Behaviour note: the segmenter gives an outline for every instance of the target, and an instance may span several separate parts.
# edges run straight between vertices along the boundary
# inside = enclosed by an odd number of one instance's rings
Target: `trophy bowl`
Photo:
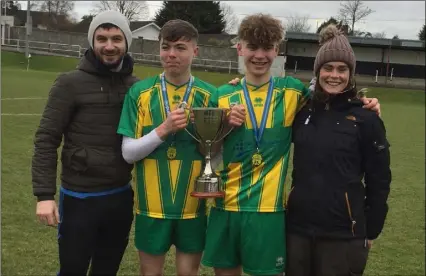
[[[216,174],[212,168],[211,161],[211,150],[212,144],[216,143],[223,139],[226,135],[220,138],[219,136],[222,132],[224,127],[224,119],[227,109],[206,107],[204,108],[192,108],[194,119],[193,124],[196,138],[192,134],[191,136],[199,142],[202,147],[206,150],[205,161],[200,175],[196,178],[194,191],[190,195],[194,197],[207,198],[225,197],[225,193],[221,190],[222,184],[221,177]]]

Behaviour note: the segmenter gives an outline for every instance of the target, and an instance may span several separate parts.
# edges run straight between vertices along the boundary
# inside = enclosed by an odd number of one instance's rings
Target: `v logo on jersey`
[[[262,179],[261,177],[262,171],[263,173],[264,164],[260,164],[262,165],[257,166],[253,169],[251,183],[249,188],[247,192],[247,197],[250,198],[251,192],[253,187],[260,183],[259,182],[260,179]]]
[[[254,99],[254,107],[263,107],[264,103],[263,105],[263,99],[259,97],[258,97]]]
[[[170,176],[169,174],[171,186],[172,200],[174,204],[177,192],[177,186],[181,164],[182,161],[180,160],[171,160],[169,161],[169,165],[170,171],[169,169]]]

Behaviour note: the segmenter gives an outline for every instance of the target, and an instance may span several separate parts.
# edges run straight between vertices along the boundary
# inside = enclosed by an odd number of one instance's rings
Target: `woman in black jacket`
[[[378,114],[364,108],[357,91],[354,79],[356,60],[352,49],[346,37],[333,25],[329,25],[320,35],[320,49],[315,60],[314,71],[317,79],[312,98],[297,115],[293,127],[294,156],[293,165],[293,181],[287,204],[287,267],[286,276],[321,275],[327,276],[342,275],[362,275],[366,265],[368,253],[374,239],[378,237],[382,230],[388,209],[387,201],[391,179],[389,146],[384,125]]]

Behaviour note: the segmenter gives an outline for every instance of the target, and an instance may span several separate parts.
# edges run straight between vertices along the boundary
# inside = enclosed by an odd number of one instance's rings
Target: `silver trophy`
[[[212,168],[211,159],[211,148],[213,144],[219,142],[229,134],[232,130],[232,127],[230,131],[221,137],[219,137],[223,131],[226,113],[230,109],[204,107],[206,108],[193,108],[189,109],[193,112],[194,117],[193,126],[194,126],[195,136],[190,133],[187,129],[185,129],[191,137],[192,137],[206,150],[204,165],[201,174],[197,177],[194,190],[190,195],[194,197],[205,198],[224,197],[225,193],[221,188],[222,184],[221,177],[216,174]],[[186,108],[184,103],[180,105]]]

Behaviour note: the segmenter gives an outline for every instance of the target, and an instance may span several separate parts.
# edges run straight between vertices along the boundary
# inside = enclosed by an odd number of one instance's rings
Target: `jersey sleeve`
[[[129,90],[125,97],[122,110],[118,128],[117,133],[125,136],[133,138],[137,138],[136,128],[138,121],[142,119],[139,115],[139,111],[138,98],[137,94],[135,90],[135,85],[129,89]]]
[[[242,88],[240,84],[234,85],[227,84],[220,86],[217,90],[217,96],[218,106],[222,108],[230,108],[231,104],[238,104],[242,103],[242,100],[239,94],[240,93],[235,93],[236,91],[241,90],[242,90]]]
[[[302,109],[308,100],[311,96],[311,92],[309,88],[308,88],[299,80],[297,80],[296,85],[298,86],[297,89],[301,91],[301,93],[299,99],[298,98],[297,112]]]

